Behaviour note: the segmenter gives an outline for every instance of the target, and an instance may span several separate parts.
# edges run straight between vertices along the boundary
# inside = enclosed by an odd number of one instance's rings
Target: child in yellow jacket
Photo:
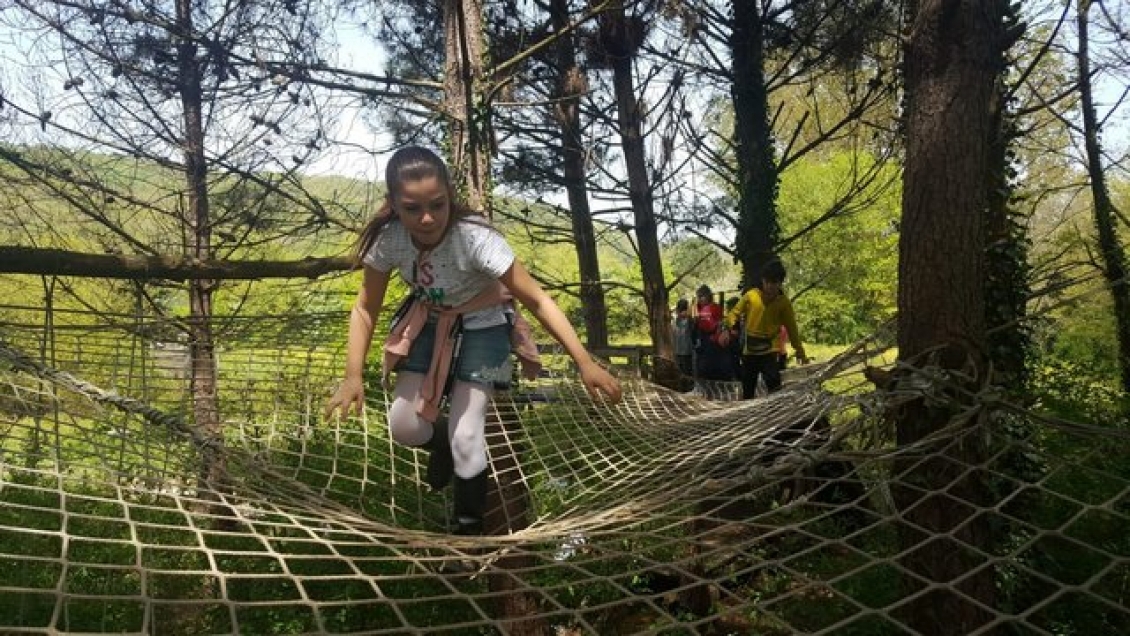
[[[749,290],[725,316],[724,320],[727,327],[731,328],[740,322],[745,330],[742,355],[741,374],[743,399],[753,399],[760,378],[764,378],[768,392],[774,392],[781,387],[781,375],[778,357],[779,352],[775,341],[784,325],[797,359],[802,364],[808,361],[796,322],[792,304],[781,288],[787,272],[780,261],[775,260],[766,264],[762,269],[759,286]]]

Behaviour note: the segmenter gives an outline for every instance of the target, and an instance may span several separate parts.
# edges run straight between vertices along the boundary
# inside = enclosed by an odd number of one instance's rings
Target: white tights
[[[455,474],[464,479],[470,479],[487,468],[485,433],[486,411],[493,389],[479,383],[456,381],[453,386],[450,401],[448,435],[452,450]],[[388,412],[388,422],[391,436],[396,442],[409,446],[422,446],[430,440],[434,431],[432,424],[420,418],[415,412],[415,403],[424,379],[423,374],[412,372],[398,372],[393,401]]]

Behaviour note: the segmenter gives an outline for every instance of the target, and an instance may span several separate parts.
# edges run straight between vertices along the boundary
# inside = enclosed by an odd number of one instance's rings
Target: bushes
[[[1034,402],[1040,409],[1060,418],[1093,424],[1125,427],[1124,415],[1129,405],[1126,397],[1117,387],[1117,378],[1097,372],[1095,366],[1068,359],[1046,358],[1033,365],[1031,380],[1031,391]]]

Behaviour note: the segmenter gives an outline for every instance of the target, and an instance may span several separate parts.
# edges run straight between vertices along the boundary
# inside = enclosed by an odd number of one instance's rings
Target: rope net
[[[425,454],[391,443],[383,423],[386,397],[372,380],[363,417],[322,422],[321,409],[341,370],[345,317],[339,314],[217,319],[220,431],[209,433],[194,427],[188,352],[170,323],[3,306],[0,317],[0,625],[2,633],[347,634],[894,634],[929,633],[929,608],[963,608],[965,634],[1130,634],[1130,454],[1125,430],[1067,423],[1012,408],[991,394],[946,393],[953,423],[924,440],[900,445],[888,414],[903,399],[930,397],[947,379],[923,373],[897,391],[874,392],[858,371],[881,347],[870,342],[826,364],[794,371],[782,392],[751,401],[720,400],[733,386],[707,387],[707,395],[671,392],[624,373],[625,399],[615,407],[594,402],[571,374],[564,356],[549,356],[551,374],[496,397],[488,426],[492,479],[486,537],[450,536],[450,492],[430,493],[424,479]],[[924,576],[923,558],[956,564],[947,576]],[[961,461],[973,446],[988,449],[974,461]]]

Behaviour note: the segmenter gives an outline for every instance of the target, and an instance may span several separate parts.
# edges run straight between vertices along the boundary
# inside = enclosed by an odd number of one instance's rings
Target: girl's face
[[[445,184],[436,177],[426,177],[412,181],[407,181],[401,184],[397,195],[392,199],[392,206],[402,223],[409,232],[418,248],[431,248],[438,244],[443,237],[450,218],[449,194]]]

